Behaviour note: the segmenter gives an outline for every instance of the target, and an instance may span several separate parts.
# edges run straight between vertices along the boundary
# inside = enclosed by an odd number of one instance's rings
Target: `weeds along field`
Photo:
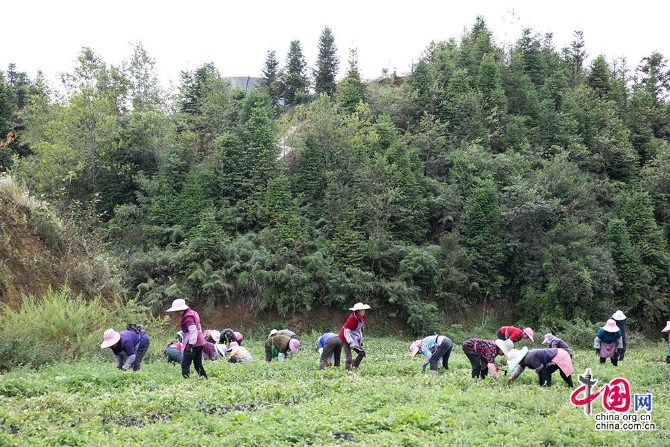
[[[653,394],[651,418],[656,431],[596,431],[594,414],[604,412],[601,399],[594,401],[591,417],[570,402],[570,390],[555,372],[552,388],[537,387],[537,374],[527,369],[518,380],[508,385],[505,379],[471,380],[470,365],[459,344],[455,343],[448,371],[441,368],[436,376],[422,372],[420,356],[410,361],[407,342],[388,338],[366,338],[367,356],[355,373],[347,373],[343,368],[318,371],[318,355],[314,349],[314,340],[304,339],[300,354],[284,362],[264,362],[262,341],[244,340],[255,361],[245,364],[230,364],[225,361],[205,362],[209,380],[200,379],[193,373],[187,381],[181,377],[179,366],[156,360],[145,362],[138,373],[115,370],[112,359],[103,362],[98,358],[45,367],[37,371],[19,368],[0,376],[0,446],[128,446],[132,445],[207,446],[354,445],[387,446],[670,446],[670,365],[664,364],[665,345],[628,351],[626,361],[615,368],[611,364],[599,365],[592,351],[575,351],[575,381],[590,366],[598,387],[619,376],[629,380],[632,394]]]

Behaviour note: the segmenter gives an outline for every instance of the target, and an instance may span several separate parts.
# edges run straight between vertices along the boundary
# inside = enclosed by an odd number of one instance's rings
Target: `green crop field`
[[[318,371],[318,355],[312,348],[314,340],[303,338],[303,348],[297,356],[282,363],[264,361],[261,341],[244,341],[255,360],[247,364],[230,364],[224,361],[205,362],[209,380],[193,377],[183,380],[178,365],[170,365],[154,354],[138,373],[116,371],[112,362],[93,359],[44,367],[37,371],[21,368],[0,375],[0,446],[84,446],[95,445],[110,446],[153,445],[188,446],[372,445],[379,446],[634,446],[670,446],[669,386],[670,366],[664,363],[665,345],[628,351],[626,361],[616,368],[609,364],[599,365],[592,351],[576,351],[574,380],[590,366],[599,386],[619,376],[629,380],[632,393],[654,395],[651,415],[656,431],[596,431],[594,416],[586,417],[583,408],[571,405],[570,391],[556,372],[552,388],[538,388],[534,371],[526,370],[516,382],[471,379],[469,362],[456,342],[448,371],[441,369],[436,377],[420,371],[421,359],[409,359],[408,342],[387,338],[366,338],[367,357],[358,371],[348,374],[343,368]],[[593,414],[604,412],[600,398],[593,403]],[[154,352],[161,343],[154,341]]]

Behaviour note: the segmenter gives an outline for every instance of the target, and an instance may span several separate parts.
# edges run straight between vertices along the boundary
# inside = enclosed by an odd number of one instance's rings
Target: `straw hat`
[[[534,331],[531,328],[527,327],[523,329],[524,334],[533,342],[534,342],[533,335],[534,335]]]
[[[370,309],[370,306],[366,304],[360,302],[358,303],[356,303],[352,308],[348,309],[352,311],[365,310]]]
[[[189,309],[189,308],[188,304],[187,306],[184,299],[175,299],[172,304],[170,308],[165,311],[168,312],[172,312],[185,310]]]
[[[607,322],[603,328],[606,332],[614,333],[619,331],[620,330],[616,323],[617,322],[613,319],[608,319]]]
[[[215,344],[221,343],[220,342],[220,338],[221,334],[219,331],[215,330],[211,330],[209,336],[213,339]]]
[[[103,338],[103,342],[100,347],[103,349],[108,348],[116,344],[120,339],[120,333],[116,332],[115,330],[110,328],[104,332]]]
[[[557,338],[551,333],[546,333],[548,334],[545,334],[542,344],[548,344]]]
[[[670,332],[670,321],[667,321],[666,327],[660,332]]]
[[[625,320],[627,318],[624,313],[620,310],[617,310],[612,316],[613,319],[619,321]]]
[[[420,350],[420,348],[421,340],[417,340],[413,342],[412,342],[410,346],[411,359],[412,358],[413,358],[417,355]]]
[[[514,347],[514,343],[510,339],[504,340],[498,339],[494,341],[496,342],[495,343],[500,350],[507,356]]]
[[[290,351],[294,354],[297,354],[300,346],[300,343],[298,339],[291,339],[289,343],[289,347]]]
[[[525,345],[521,350],[513,349],[507,354],[508,362],[508,368],[509,372],[513,372],[517,367],[521,360],[524,358],[528,351],[528,349]]]

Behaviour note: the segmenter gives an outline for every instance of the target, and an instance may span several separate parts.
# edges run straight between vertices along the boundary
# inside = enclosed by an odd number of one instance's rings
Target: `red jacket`
[[[344,333],[345,329],[348,329],[352,331],[359,331],[360,333],[359,327],[362,327],[362,324],[366,322],[368,316],[364,314],[362,318],[358,318],[356,312],[352,312],[344,323],[339,332],[338,336],[343,343],[347,343]],[[362,337],[362,333],[361,335],[360,339]]]
[[[507,338],[512,340],[515,343],[521,341],[524,336],[523,330],[512,326],[503,326],[498,331],[504,335],[507,334]]]

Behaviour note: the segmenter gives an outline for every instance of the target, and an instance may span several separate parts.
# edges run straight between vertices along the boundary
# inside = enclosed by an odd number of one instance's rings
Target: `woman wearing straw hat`
[[[205,342],[200,321],[199,314],[188,306],[183,299],[175,299],[170,308],[166,312],[173,312],[180,317],[179,326],[184,335],[182,347],[183,351],[183,356],[181,365],[182,369],[182,376],[187,379],[190,375],[190,367],[192,363],[199,376],[207,378],[207,375],[202,363],[203,357],[203,349]]]
[[[507,354],[508,362],[508,369],[511,375],[508,379],[508,383],[514,381],[528,367],[532,368],[538,373],[538,385],[550,387],[552,383],[551,376],[558,369],[562,378],[569,387],[573,389],[574,385],[572,379],[573,367],[572,360],[569,354],[566,350],[559,348],[550,348],[529,350],[524,346],[521,350],[513,349]]]
[[[522,329],[512,326],[502,326],[497,332],[497,338],[502,340],[511,339],[513,343],[517,343],[523,339],[527,338],[534,342],[533,336],[534,332],[531,328],[527,327]]]
[[[265,361],[269,362],[274,358],[279,358],[279,352],[275,346],[273,349],[273,344],[266,341],[275,336],[285,336],[291,339],[298,339],[297,335],[292,331],[288,329],[284,329],[280,330],[272,329],[269,334],[266,340],[265,347]],[[282,360],[285,358],[282,356]]]
[[[498,371],[502,369],[495,362],[495,357],[504,355],[513,347],[513,343],[499,339],[495,340],[488,340],[473,338],[463,341],[462,348],[464,353],[471,363],[472,369],[472,378],[480,378],[484,379],[489,374],[494,380],[498,378]]]
[[[453,347],[453,343],[451,339],[443,335],[435,334],[413,342],[410,346],[411,358],[414,358],[420,351],[424,356],[422,370],[424,371],[429,364],[430,372],[434,374],[438,371],[438,364],[440,361],[445,369],[449,369],[448,364],[451,352]]]
[[[342,342],[345,354],[347,371],[351,371],[354,368],[358,368],[366,354],[363,348],[363,342],[362,329],[367,319],[366,310],[371,309],[369,305],[358,302],[350,309],[352,312],[345,321],[338,334],[338,336]],[[352,350],[357,353],[356,359],[352,360]]]
[[[132,368],[133,371],[139,371],[142,360],[148,349],[150,343],[148,335],[144,332],[139,333],[133,330],[124,330],[118,333],[113,329],[109,329],[104,332],[101,349],[110,348],[114,355],[116,368],[126,371]]]
[[[244,363],[252,361],[253,359],[251,355],[246,348],[242,347],[236,342],[231,342],[227,350],[229,354],[228,362],[233,363]]]
[[[621,332],[614,319],[608,319],[605,325],[598,330],[594,341],[594,348],[600,359],[600,363],[604,364],[607,358],[610,358],[613,365],[617,367],[618,361],[618,350],[623,348]]]
[[[557,337],[551,333],[547,333],[544,337],[542,344],[547,344],[549,348],[560,348],[566,350],[569,354],[572,359],[572,350],[567,343],[563,340]]]
[[[298,353],[300,345],[300,341],[296,338],[292,338],[289,336],[281,334],[280,335],[278,330],[277,332],[267,338],[265,343],[266,361],[269,362],[275,357],[281,362],[286,358]]]
[[[621,332],[622,338],[622,348],[618,350],[618,361],[620,362],[624,360],[624,356],[627,348],[626,333],[625,329],[626,321],[626,316],[621,310],[617,310],[610,318],[614,319]]]
[[[662,332],[668,333],[668,346],[666,354],[666,363],[670,363],[670,321],[667,321],[666,325]]]

